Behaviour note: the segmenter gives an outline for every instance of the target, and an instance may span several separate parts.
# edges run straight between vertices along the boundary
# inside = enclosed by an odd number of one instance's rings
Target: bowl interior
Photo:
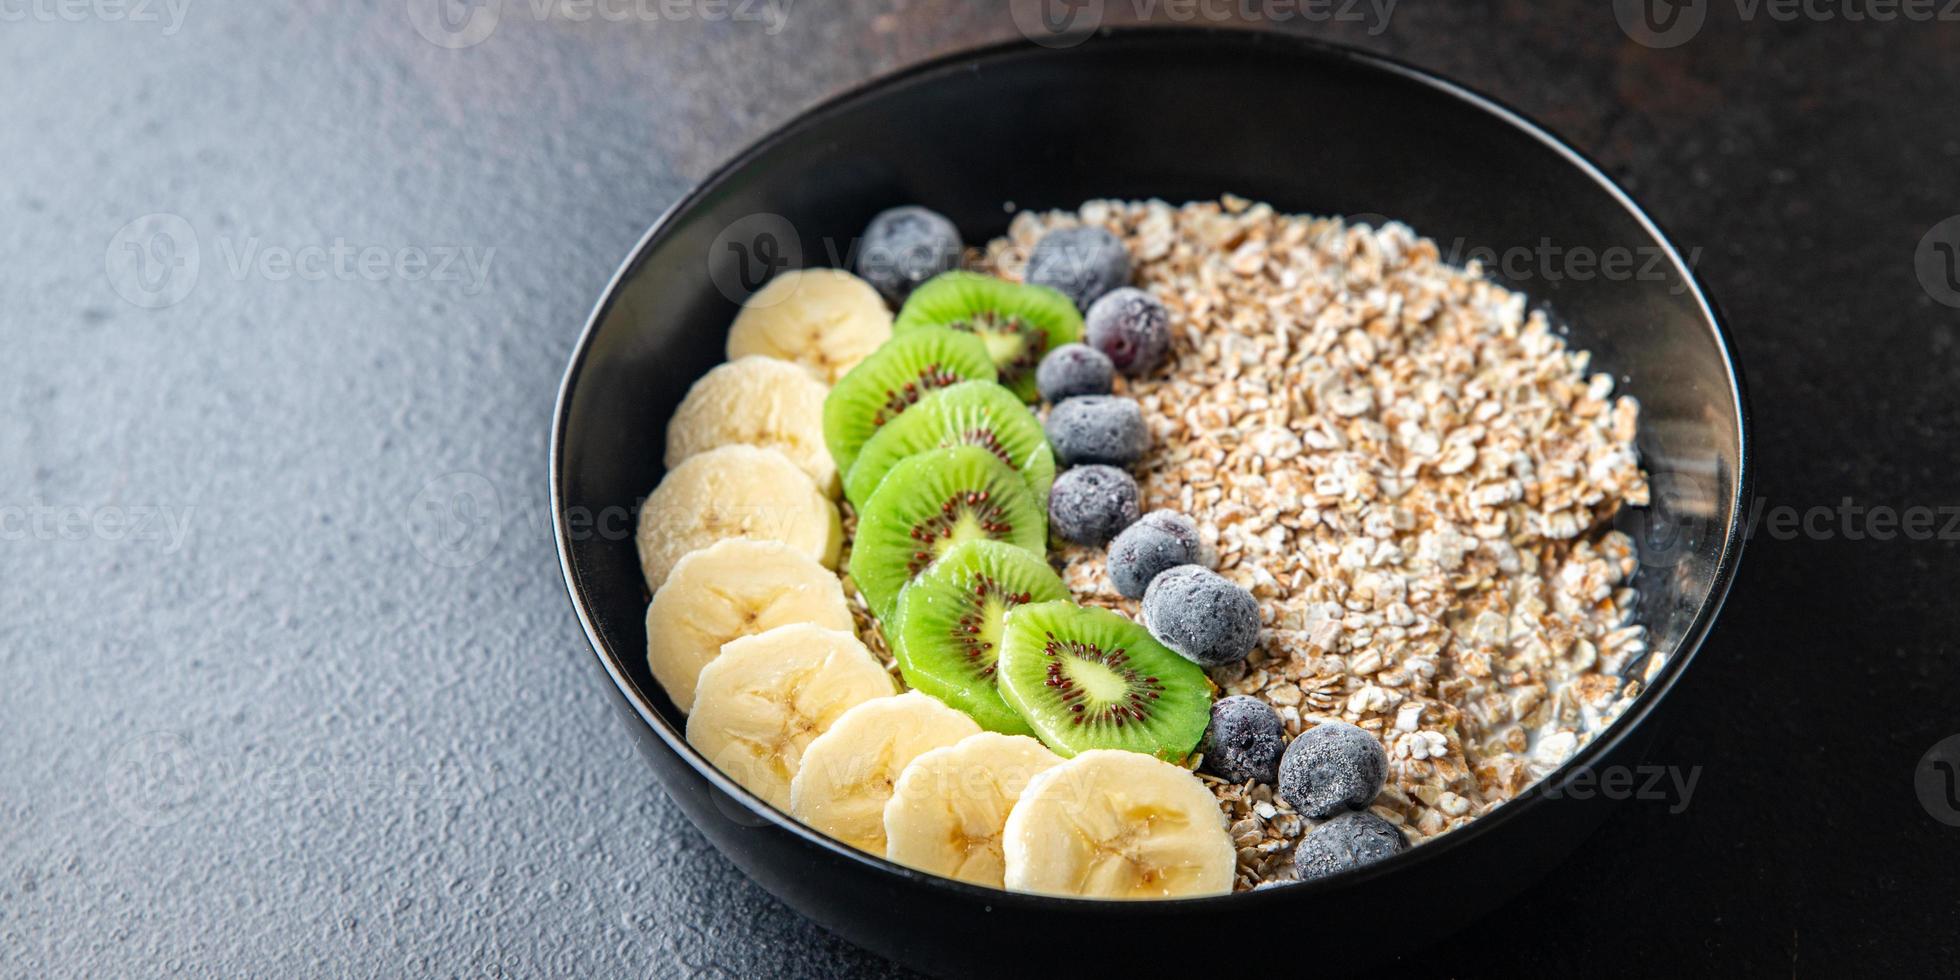
[[[1623,519],[1643,548],[1643,616],[1656,651],[1697,644],[1733,570],[1738,493],[1744,461],[1744,408],[1713,313],[1658,231],[1594,169],[1501,108],[1391,63],[1290,38],[1238,32],[1138,31],[1093,38],[1075,49],[1000,48],[919,68],[822,106],[743,155],[676,207],[639,247],[600,306],[568,376],[556,432],[555,485],[560,544],[574,596],[613,671],[662,737],[700,767],[679,738],[684,722],[644,664],[644,593],[632,536],[638,501],[661,479],[665,422],[691,383],[723,358],[724,335],[740,301],[772,266],[849,266],[856,235],[878,209],[916,201],[949,215],[971,243],[1001,234],[1016,208],[1072,207],[1090,198],[1161,198],[1177,204],[1232,193],[1298,213],[1383,215],[1404,221],[1460,259],[1480,257],[1569,326],[1570,337],[1644,405],[1640,447],[1656,491],[1654,508]],[[1681,664],[1672,663],[1643,697],[1658,698]]]

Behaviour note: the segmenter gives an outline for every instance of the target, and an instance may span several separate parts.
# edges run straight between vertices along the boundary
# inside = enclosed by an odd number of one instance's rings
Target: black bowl
[[[1655,719],[1710,628],[1736,570],[1748,476],[1746,408],[1730,343],[1699,284],[1655,224],[1593,165],[1540,128],[1490,100],[1402,64],[1298,38],[1238,31],[1136,29],[1105,32],[1067,50],[1017,43],[935,60],[868,85],[807,112],[715,173],[656,222],[606,290],[573,356],[560,394],[552,446],[552,500],[558,549],[571,597],[630,729],[660,780],[700,829],[745,872],[797,910],[853,942],[927,971],[976,974],[1043,973],[1045,937],[1095,936],[1085,957],[1098,973],[1195,967],[1221,950],[1206,937],[1244,936],[1253,920],[1292,936],[1313,930],[1315,955],[1386,956],[1493,909],[1575,849],[1605,814],[1605,800],[1542,792],[1587,772],[1637,764],[1656,733]],[[723,358],[723,337],[740,300],[773,265],[848,265],[849,244],[878,209],[918,201],[951,216],[971,243],[1002,233],[1014,207],[1072,207],[1089,198],[1212,199],[1227,191],[1298,213],[1392,215],[1464,258],[1480,256],[1570,326],[1571,338],[1644,403],[1640,446],[1656,490],[1656,506],[1625,518],[1643,549],[1643,619],[1666,660],[1625,715],[1531,792],[1468,827],[1389,861],[1331,880],[1230,896],[1156,903],[1111,903],[1008,894],[923,875],[841,846],[799,825],[723,777],[683,740],[683,720],[644,663],[644,590],[632,538],[634,507],[660,479],[664,424],[690,383]],[[1626,256],[1578,277],[1559,255]],[[1433,895],[1419,922],[1387,911]]]

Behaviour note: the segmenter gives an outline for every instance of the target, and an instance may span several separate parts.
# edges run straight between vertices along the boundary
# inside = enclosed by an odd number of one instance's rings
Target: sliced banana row
[[[1223,816],[1209,791],[1187,770],[1138,753],[1104,750],[1086,752],[1065,761],[1031,738],[988,732],[918,756],[901,774],[884,812],[888,859],[919,869],[979,885],[1062,896],[1111,899],[1161,899],[1230,892],[1236,861]]]
[[[1089,751],[1065,761],[1031,738],[982,731],[965,715],[918,691],[860,702],[807,745],[790,785],[790,814],[844,843],[921,870],[981,885],[1064,896],[1116,899],[1158,899],[1227,893],[1232,887],[1236,855],[1213,795],[1187,770],[1135,752]]]
[[[717,677],[722,695],[767,702],[763,689],[730,686],[747,674],[731,665],[712,675],[706,669],[739,641],[797,623],[823,633],[788,633],[805,647],[786,662],[807,667],[808,657],[844,658],[857,676],[864,662],[879,665],[859,643],[857,661],[837,651],[836,632],[856,645],[852,622],[835,569],[842,545],[836,466],[822,435],[822,412],[830,380],[889,338],[892,316],[874,289],[849,273],[827,269],[784,273],[751,298],[731,328],[727,349],[730,359],[694,382],[668,424],[664,462],[669,471],[641,507],[635,540],[651,598],[646,619],[649,669],[681,710],[694,714],[700,683]],[[832,715],[790,713],[780,743],[794,747],[779,770],[782,806],[801,745],[828,724]],[[775,674],[768,691],[788,698],[811,685],[803,673]],[[754,744],[759,736],[739,728],[731,733],[703,734],[727,752],[729,743]],[[866,697],[891,694],[892,683],[878,668],[884,685]],[[717,700],[711,710],[725,714],[732,709]],[[756,774],[755,785],[767,788],[768,775]],[[764,650],[791,642],[779,635]]]
[[[732,642],[702,672],[696,713],[689,718],[688,739],[731,777],[804,823],[845,843],[917,869],[979,885],[1062,896],[1114,899],[1162,899],[1230,892],[1236,856],[1214,797],[1190,772],[1140,753],[1098,749],[1065,761],[1031,738],[982,731],[967,716],[919,692],[891,695],[891,680],[849,634],[792,625]]]

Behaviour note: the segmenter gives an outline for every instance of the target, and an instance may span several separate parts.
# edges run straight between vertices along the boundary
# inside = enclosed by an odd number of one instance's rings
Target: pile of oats
[[[1633,446],[1639,406],[1565,342],[1523,296],[1441,261],[1436,245],[1396,222],[1379,229],[1275,212],[1270,206],[1230,197],[1205,203],[1091,201],[1076,212],[1020,213],[978,264],[1018,281],[1027,252],[1044,230],[1081,222],[1105,227],[1126,241],[1136,264],[1134,281],[1166,302],[1173,316],[1173,356],[1154,376],[1126,384],[1152,428],[1152,451],[1135,467],[1147,509],[1173,508],[1194,518],[1216,553],[1217,569],[1259,598],[1266,629],[1248,660],[1210,673],[1224,693],[1255,695],[1274,705],[1292,735],[1326,720],[1344,720],[1379,735],[1391,758],[1388,786],[1373,808],[1419,843],[1474,821],[1561,763],[1623,709],[1639,685],[1622,679],[1630,665],[1651,671],[1643,627],[1633,623],[1633,543],[1606,524],[1622,505],[1645,505],[1649,489]],[[1213,782],[1239,852],[1239,888],[1289,876],[1293,843],[1315,823],[1294,813],[1266,787]],[[1101,551],[1075,548],[1060,556],[1077,601],[1138,613],[1107,581]]]

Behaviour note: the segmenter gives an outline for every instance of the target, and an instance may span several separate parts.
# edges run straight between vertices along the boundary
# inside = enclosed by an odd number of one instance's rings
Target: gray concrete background
[[[580,0],[508,0],[501,21],[441,30],[431,1],[0,0],[0,637],[0,976],[720,975],[745,977],[898,974],[788,913],[713,852],[654,785],[618,727],[562,591],[548,537],[544,464],[551,399],[580,322],[621,257],[660,211],[717,162],[817,98],[896,65],[1015,32],[997,4],[798,0],[781,23],[702,21],[703,4],[607,3],[582,21]],[[1750,356],[1768,503],[1944,502],[1957,488],[1921,449],[1955,421],[1951,315],[1913,281],[1914,243],[1953,209],[1955,25],[1742,22],[1720,3],[1701,37],[1671,50],[1634,44],[1599,3],[1405,3],[1386,22],[1274,24],[1405,56],[1518,104],[1601,159],[1702,258]],[[1950,963],[1959,914],[1931,856],[1955,843],[1913,805],[1907,773],[1924,747],[1955,730],[1947,545],[1851,543],[1760,543],[1662,760],[1708,767],[1693,807],[1629,804],[1586,852],[1499,918],[1542,934],[1526,944],[1479,931],[1403,960],[1410,972],[1461,975],[1573,964],[1609,949],[1630,972],[1802,972],[1798,964]],[[1814,735],[1804,708],[1849,690],[1885,692],[1866,720]],[[1666,901],[1603,901],[1601,888],[1667,879]],[[1890,379],[1876,397],[1847,397],[1856,378]],[[1860,416],[1878,408],[1921,421],[1888,428]],[[1852,620],[1803,621],[1832,608],[1860,611]],[[1826,638],[1833,655],[1790,658]],[[1842,883],[1879,896],[1844,904]]]

